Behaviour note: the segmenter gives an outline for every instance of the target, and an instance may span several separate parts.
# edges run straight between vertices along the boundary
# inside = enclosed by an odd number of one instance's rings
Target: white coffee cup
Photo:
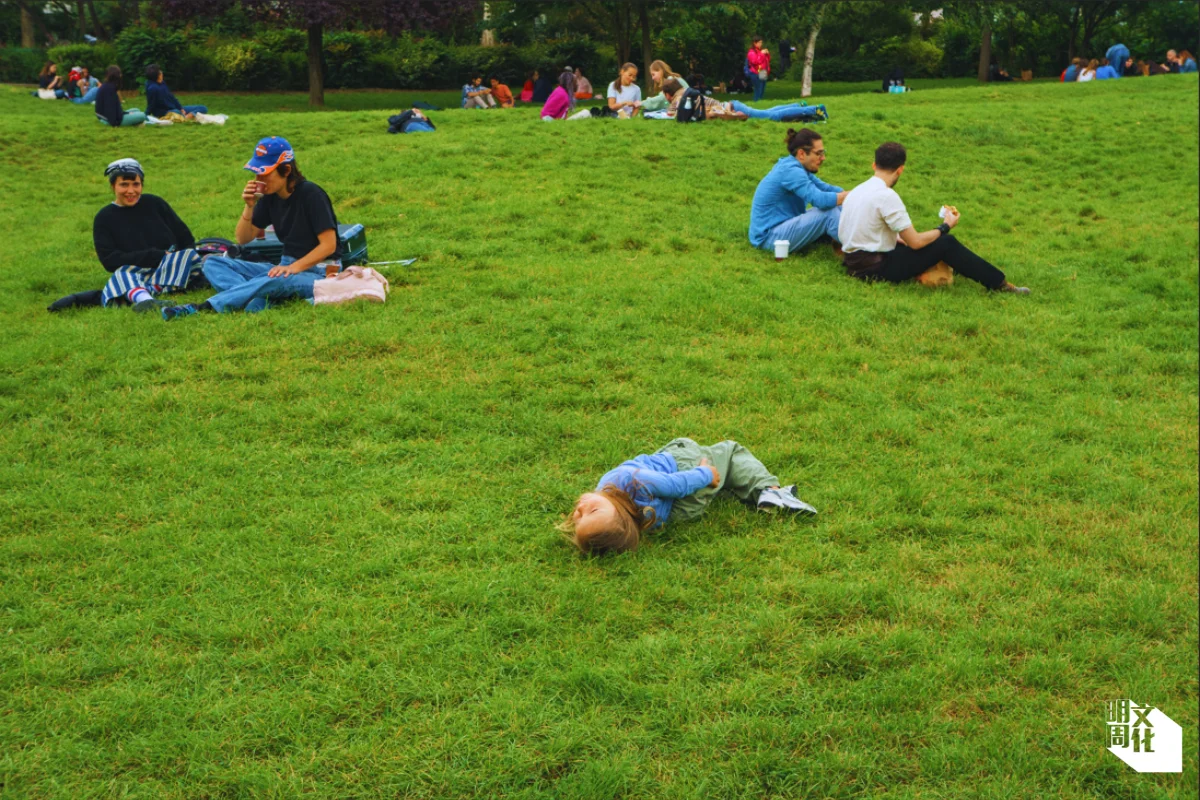
[[[781,261],[787,257],[789,253],[790,243],[788,240],[776,240],[774,243],[775,257],[777,261]]]

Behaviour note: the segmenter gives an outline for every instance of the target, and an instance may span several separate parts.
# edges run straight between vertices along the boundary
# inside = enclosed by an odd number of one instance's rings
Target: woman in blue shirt
[[[677,438],[653,455],[641,455],[623,463],[603,476],[594,491],[585,493],[578,498],[572,511],[559,527],[582,552],[596,554],[636,550],[644,532],[662,525],[669,519],[687,521],[699,518],[717,494],[730,493],[745,503],[767,512],[784,511],[804,515],[816,515],[816,509],[795,497],[795,486],[780,487],[779,481],[748,449],[734,441],[725,441],[705,447],[688,438]]]
[[[824,183],[815,176],[827,156],[821,135],[804,127],[798,131],[789,129],[787,135],[788,156],[782,157],[758,185],[752,202],[749,237],[752,246],[763,249],[772,249],[775,240],[788,240],[790,253],[804,247],[826,233],[835,242],[840,242],[838,231],[842,203],[847,193],[842,188]]]

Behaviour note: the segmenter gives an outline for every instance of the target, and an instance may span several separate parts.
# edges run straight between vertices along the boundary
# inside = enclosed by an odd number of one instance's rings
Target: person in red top
[[[757,101],[763,99],[766,84],[770,71],[770,53],[763,46],[763,40],[761,36],[756,36],[752,41],[752,45],[746,55],[746,68],[753,87],[753,100]]]

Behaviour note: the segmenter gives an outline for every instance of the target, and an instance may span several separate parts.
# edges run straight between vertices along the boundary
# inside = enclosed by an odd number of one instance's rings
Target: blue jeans
[[[207,114],[208,110],[206,106],[202,105],[185,105],[181,107],[182,113],[202,113]]]
[[[146,115],[141,111],[136,109],[125,110],[120,127],[138,126],[146,122]],[[104,117],[98,114],[95,116],[101,124],[108,126],[110,122]]]
[[[815,112],[815,108],[794,103],[776,106],[768,109],[757,109],[735,100],[731,104],[734,110],[747,114],[750,118],[759,119],[769,119],[775,121],[784,121],[788,118],[803,114],[807,111]]]
[[[434,132],[435,128],[429,123],[423,120],[412,120],[405,128],[404,133],[425,132]]]
[[[758,101],[762,99],[765,93],[766,81],[759,78],[757,73],[752,73],[750,77],[750,81],[753,88],[753,100]]]
[[[311,300],[313,296],[313,284],[326,276],[323,262],[297,275],[273,278],[268,277],[268,273],[276,264],[254,262],[214,255],[206,258],[203,265],[204,275],[219,293],[206,300],[215,310],[222,313],[233,310],[260,311],[265,308],[269,299],[285,299],[297,297]],[[280,266],[285,266],[295,261],[292,257],[285,256],[280,259]]]
[[[823,210],[812,207],[800,215],[781,223],[772,229],[766,241],[761,245],[760,249],[774,250],[774,241],[782,239],[789,241],[789,252],[793,252],[806,246],[824,234],[828,234],[834,241],[840,242],[838,235],[838,226],[840,221],[841,207],[836,205],[833,209]]]
[[[99,91],[99,87],[95,87],[89,89],[85,94],[78,98],[72,98],[71,102],[78,104],[89,103],[94,102]]]

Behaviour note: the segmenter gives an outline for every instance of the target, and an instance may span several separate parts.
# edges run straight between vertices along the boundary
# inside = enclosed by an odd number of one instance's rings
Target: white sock
[[[127,296],[131,304],[136,304],[145,300],[153,299],[153,297],[145,288],[137,287],[128,292]]]

